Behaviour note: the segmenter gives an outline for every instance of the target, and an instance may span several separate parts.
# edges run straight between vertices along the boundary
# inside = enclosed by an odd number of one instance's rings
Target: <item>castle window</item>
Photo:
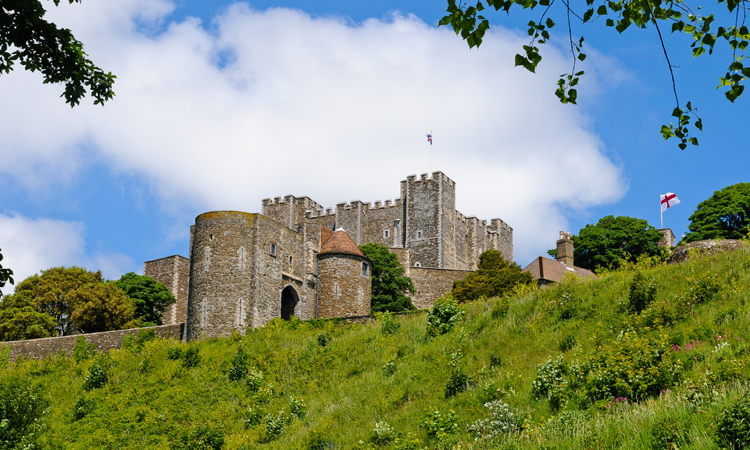
[[[293,258],[292,256],[289,256],[288,262],[290,266],[292,264]]]
[[[423,238],[423,234],[422,231],[417,231],[417,239],[421,239]]]
[[[271,243],[270,246],[270,253],[272,256],[276,256],[277,248],[275,243]]]
[[[421,267],[421,262],[415,262],[414,267]]]
[[[362,275],[363,277],[367,277],[368,271],[368,264],[365,262],[363,262],[362,265]]]
[[[388,230],[384,230],[383,235],[384,238],[389,238],[390,236],[390,231]]]

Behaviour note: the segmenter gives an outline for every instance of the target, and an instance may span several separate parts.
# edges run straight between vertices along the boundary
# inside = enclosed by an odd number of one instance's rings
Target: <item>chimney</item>
[[[560,238],[557,242],[557,248],[556,259],[566,265],[566,266],[571,268],[574,267],[574,244],[570,237],[570,233],[566,233],[560,230]]]

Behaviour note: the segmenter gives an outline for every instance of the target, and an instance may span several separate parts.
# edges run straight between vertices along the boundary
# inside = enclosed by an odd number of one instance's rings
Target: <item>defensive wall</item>
[[[175,297],[177,301],[168,307],[162,315],[162,324],[167,325],[185,323],[187,316],[187,307],[189,283],[189,259],[179,255],[172,256],[144,262],[144,275],[152,278],[168,287]]]
[[[113,349],[119,349],[126,335],[136,336],[144,330],[153,330],[157,336],[179,340],[184,339],[184,323],[180,324],[166,325],[152,327],[110,331],[104,332],[26,340],[0,343],[3,350],[10,345],[10,361],[14,361],[19,356],[30,359],[41,359],[48,355],[52,356],[62,352],[67,356],[71,354],[78,336],[84,336],[88,344],[92,346],[97,352],[106,353]]]
[[[448,269],[423,268],[411,267],[408,275],[411,279],[415,288],[415,293],[410,295],[412,302],[416,308],[421,309],[430,308],[439,297],[444,295],[452,290],[453,283],[466,277],[466,276],[473,271]]]

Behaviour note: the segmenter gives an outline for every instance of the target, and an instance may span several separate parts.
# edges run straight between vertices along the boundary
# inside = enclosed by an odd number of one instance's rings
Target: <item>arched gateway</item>
[[[281,297],[281,318],[285,320],[290,320],[295,313],[295,309],[299,301],[299,297],[297,293],[291,285],[286,287],[282,290]]]

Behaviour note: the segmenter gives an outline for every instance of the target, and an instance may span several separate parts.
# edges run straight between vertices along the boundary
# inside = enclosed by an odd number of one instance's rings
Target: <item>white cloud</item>
[[[97,254],[90,257],[86,251],[86,244],[84,236],[85,228],[82,223],[42,218],[28,218],[16,213],[0,214],[0,234],[1,252],[3,256],[2,266],[13,270],[16,284],[30,276],[53,267],[65,266],[98,267],[107,278],[115,279],[127,271],[133,270],[133,261],[128,256],[117,254]],[[9,284],[3,290],[3,295],[14,292],[14,286]]]
[[[441,170],[457,182],[459,211],[484,218],[501,217],[515,229],[516,259],[522,263],[552,247],[558,230],[567,227],[563,211],[578,211],[620,199],[626,188],[621,169],[605,155],[602,143],[587,125],[588,120],[579,107],[561,105],[552,94],[556,75],[569,70],[567,55],[550,47],[536,76],[512,65],[513,56],[528,39],[500,28],[488,34],[480,50],[471,50],[449,30],[431,28],[413,16],[395,15],[387,20],[372,19],[356,26],[341,18],[313,18],[299,11],[280,8],[258,11],[238,2],[229,8],[207,29],[197,20],[168,24],[162,32],[153,31],[174,5],[166,0],[105,0],[61,7],[49,12],[58,22],[71,28],[98,65],[117,74],[116,98],[103,108],[86,105],[71,110],[59,98],[60,86],[41,86],[38,76],[17,71],[0,82],[0,102],[19,106],[0,111],[0,156],[11,163],[0,170],[28,185],[64,183],[91,158],[102,159],[115,170],[143,175],[163,200],[164,209],[179,222],[182,208],[260,210],[260,198],[287,194],[308,195],[327,206],[357,198],[370,202],[399,196],[399,181],[409,174],[429,171],[429,151],[424,133],[433,129],[435,138],[433,170]],[[596,92],[597,77],[587,79]]]

